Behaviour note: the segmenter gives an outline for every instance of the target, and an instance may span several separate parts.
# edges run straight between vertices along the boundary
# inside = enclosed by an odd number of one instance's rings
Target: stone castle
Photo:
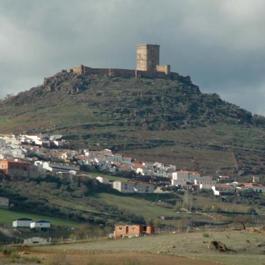
[[[137,46],[136,55],[136,71],[155,72],[163,73],[165,74],[169,74],[170,72],[170,65],[165,65],[163,66],[159,64],[160,58],[160,47],[159,45],[149,44],[141,44]]]
[[[68,71],[79,75],[84,74],[113,77],[122,77],[129,78],[134,77],[138,78],[142,77],[153,78],[163,78],[172,77],[178,74],[170,72],[170,65],[159,65],[160,57],[160,46],[153,44],[141,44],[137,45],[136,54],[136,69],[133,70],[129,69],[105,68],[93,68],[82,65],[69,69]]]

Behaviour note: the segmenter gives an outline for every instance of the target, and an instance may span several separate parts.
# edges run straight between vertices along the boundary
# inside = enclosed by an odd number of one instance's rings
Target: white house
[[[220,196],[220,191],[216,190],[216,188],[217,187],[213,186],[212,189],[214,196]]]
[[[189,184],[194,184],[194,181],[199,178],[200,178],[200,174],[198,172],[192,171],[187,171],[181,170],[172,173],[171,181],[171,185],[174,186],[179,186],[184,187],[188,185]]]
[[[33,229],[48,229],[52,226],[51,225],[49,221],[41,220],[39,221],[31,222],[30,224],[30,228]]]
[[[109,180],[108,179],[101,176],[97,176],[96,179],[97,181],[103,184],[109,184]]]
[[[154,185],[148,183],[140,182],[134,182],[130,181],[126,182],[118,181],[114,181],[113,184],[113,189],[115,189],[123,193],[154,193],[155,187]]]
[[[36,161],[35,160],[34,165],[38,167],[38,169],[43,171],[44,172],[49,171],[47,172],[52,172],[53,170],[54,169],[50,166],[49,162],[43,161]]]
[[[202,189],[208,189],[208,190],[212,189],[213,186],[216,185],[216,181],[215,180],[214,181],[212,176],[203,176],[199,177],[194,180],[194,184],[199,186],[201,190]]]
[[[135,170],[136,174],[138,174],[144,176],[144,172],[143,168],[138,168]]]
[[[20,138],[21,139],[21,143],[25,143],[39,146],[42,146],[42,142],[43,144],[41,137],[40,137],[37,135],[21,135]]]
[[[21,219],[14,220],[12,223],[12,227],[17,228],[30,228],[32,221],[32,219],[26,218],[19,218]]]

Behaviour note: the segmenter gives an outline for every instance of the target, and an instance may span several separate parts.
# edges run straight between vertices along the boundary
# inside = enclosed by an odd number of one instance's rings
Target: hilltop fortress
[[[171,72],[170,65],[160,65],[160,46],[155,44],[141,44],[137,45],[136,52],[136,68],[134,69],[101,68],[94,68],[83,65],[76,66],[67,70],[63,70],[53,76],[44,78],[43,86],[44,85],[46,91],[56,91],[60,89],[59,83],[72,78],[78,78],[83,76],[87,76],[91,80],[103,77],[114,78],[112,77],[117,77],[130,79],[133,78],[137,79],[144,78],[157,79],[155,78],[163,79],[178,80],[187,84],[192,84],[191,80],[189,76],[182,76],[175,72]],[[83,89],[77,84],[72,88],[70,89],[69,93],[76,93]]]
[[[170,70],[170,65],[159,65],[160,59],[160,46],[155,44],[141,44],[137,45],[136,52],[136,69],[133,70],[129,69],[105,68],[93,68],[82,65],[69,69],[68,72],[74,73],[80,75],[84,74],[101,76],[116,77],[122,77],[129,78],[133,77],[138,78],[144,77],[151,78],[170,78],[179,77],[178,73],[172,73]]]

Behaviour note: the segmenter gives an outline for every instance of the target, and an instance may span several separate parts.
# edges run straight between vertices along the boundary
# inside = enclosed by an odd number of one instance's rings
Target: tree
[[[184,195],[183,196],[183,205],[182,203],[183,208],[184,208],[190,211],[192,210],[192,197],[189,191],[185,191]]]

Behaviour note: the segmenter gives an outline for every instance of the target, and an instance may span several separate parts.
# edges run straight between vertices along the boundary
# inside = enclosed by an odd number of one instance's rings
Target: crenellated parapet
[[[143,77],[150,78],[172,78],[177,75],[178,77],[177,73],[170,72],[170,67],[169,65],[161,66],[157,66],[157,70],[155,71],[149,71],[137,70],[129,69],[107,68],[93,68],[82,65],[68,69],[68,73],[73,73],[77,75],[82,75],[101,76],[112,77],[133,78],[145,78]]]

